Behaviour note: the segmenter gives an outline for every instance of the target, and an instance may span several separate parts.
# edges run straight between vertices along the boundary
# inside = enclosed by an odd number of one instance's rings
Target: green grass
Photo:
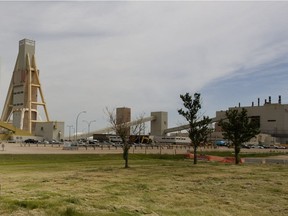
[[[288,174],[286,165],[240,165],[200,162],[195,167],[191,160],[184,159],[182,155],[130,155],[130,169],[123,169],[124,163],[121,155],[76,155],[0,155],[0,215],[7,215],[82,216],[120,216],[157,215],[172,216],[209,215],[213,216],[242,215],[280,216],[288,215],[288,209],[287,205],[288,199]]]

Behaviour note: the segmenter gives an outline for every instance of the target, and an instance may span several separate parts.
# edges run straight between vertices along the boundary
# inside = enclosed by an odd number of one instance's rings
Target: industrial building
[[[165,130],[167,129],[168,125],[168,113],[166,112],[161,111],[155,112],[151,112],[151,114],[149,117],[145,117],[132,121],[131,120],[131,108],[123,107],[119,107],[121,108],[116,108],[116,123],[118,124],[127,123],[127,129],[129,132],[125,133],[129,135],[130,135],[130,131],[131,127],[149,122],[150,122],[150,126],[151,130],[150,135],[152,137],[159,137],[165,136]],[[112,135],[109,133],[113,133],[115,132],[113,127],[108,127],[103,129],[102,129],[92,132],[93,138],[97,139],[98,140],[108,140],[108,138],[106,138]],[[102,135],[105,134],[109,134],[105,136]],[[141,131],[141,135],[143,135],[142,133]],[[135,135],[137,134],[133,134],[131,135]]]
[[[252,119],[258,123],[260,128],[261,134],[257,136],[258,142],[267,144],[272,143],[277,143],[288,144],[288,104],[282,104],[280,95],[277,102],[273,103],[270,96],[267,101],[266,98],[263,105],[259,104],[261,103],[259,97],[256,107],[253,101],[251,106],[246,106],[242,107],[240,103],[237,107],[232,107],[228,110],[235,109],[240,110],[243,108],[247,110],[247,115]],[[216,111],[216,119],[220,119],[225,118],[225,111]],[[221,133],[221,127],[215,124],[215,132]]]
[[[119,125],[125,123],[131,122],[131,108],[123,107],[119,107],[121,108],[116,108],[116,124]],[[130,128],[127,128],[126,135],[130,135]]]
[[[0,121],[0,139],[10,139],[20,141],[32,137],[41,140],[55,140],[59,141],[64,139],[64,122],[60,121],[51,121],[49,117],[47,108],[39,77],[39,70],[36,63],[35,46],[35,40],[24,39],[19,42],[19,49],[10,84],[3,109]],[[254,107],[254,103],[248,107],[233,107],[228,109],[240,109],[245,108],[248,112],[248,116],[259,123],[261,134],[257,138],[259,142],[268,142],[288,143],[288,104],[281,104],[281,96],[279,96],[277,103],[272,103],[271,97],[265,101],[263,105],[260,105],[260,99],[258,99],[258,105]],[[131,122],[131,109],[126,107],[121,107],[116,109],[116,124],[126,123],[129,127],[149,122],[151,130],[149,134],[151,138],[160,142],[164,142],[169,141],[186,143],[189,142],[186,135],[173,135],[172,132],[180,132],[189,128],[189,125],[184,125],[172,128],[168,128],[168,113],[163,111],[151,112],[151,115]],[[89,131],[86,137],[96,134],[107,134],[113,132],[113,128],[110,127],[91,132]],[[221,129],[216,123],[213,135],[214,139],[221,138]],[[225,117],[225,111],[217,111],[213,122],[216,122]],[[40,114],[44,114],[45,120],[41,120]],[[128,132],[130,135],[130,127]]]
[[[116,108],[116,124],[120,124],[124,123],[131,122],[131,108],[123,107],[119,107],[121,108]]]
[[[152,111],[151,116],[155,117],[153,121],[151,121],[151,135],[154,136],[161,136],[165,134],[164,132],[168,127],[168,113],[166,112],[160,111],[158,112],[153,112]]]
[[[27,39],[19,40],[19,49],[15,65],[10,84],[0,120],[1,132],[1,138],[4,139],[22,140],[28,137],[34,137],[38,139],[59,140],[64,139],[64,122],[54,121],[50,121],[39,77],[39,70],[36,63],[35,48],[35,41]],[[40,120],[41,107],[46,119],[45,121]]]

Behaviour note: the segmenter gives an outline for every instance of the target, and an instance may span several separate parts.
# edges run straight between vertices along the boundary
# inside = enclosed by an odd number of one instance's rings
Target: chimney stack
[[[269,104],[271,104],[271,96],[269,96]]]
[[[258,98],[258,106],[260,106],[260,98]]]
[[[281,95],[279,95],[278,103],[281,104]]]

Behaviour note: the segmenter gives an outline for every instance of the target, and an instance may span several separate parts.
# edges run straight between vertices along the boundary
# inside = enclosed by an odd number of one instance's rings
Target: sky
[[[278,96],[282,95],[282,103],[288,103],[287,85],[288,81],[288,2],[262,1],[174,1],[85,1],[40,1],[16,2],[0,1],[0,109],[3,109],[4,104],[18,52],[18,42],[25,38],[36,40],[36,57],[37,65],[40,70],[40,79],[50,119],[65,122],[65,133],[68,134],[68,124],[75,127],[77,114],[85,110],[79,117],[79,130],[85,132],[88,128],[87,121],[97,121],[90,124],[90,131],[100,129],[109,125],[105,111],[106,107],[111,110],[117,107],[131,107],[133,119],[142,115],[149,116],[152,111],[168,111],[168,126],[173,127],[185,124],[185,120],[176,111],[183,107],[180,95],[187,92],[192,95],[197,92],[201,94],[202,102],[201,114],[214,118],[216,111],[236,106],[249,106],[259,98],[262,104],[270,95],[273,102],[278,103]]]

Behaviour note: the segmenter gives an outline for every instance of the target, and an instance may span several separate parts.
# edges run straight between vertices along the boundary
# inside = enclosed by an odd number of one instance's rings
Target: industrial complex
[[[41,84],[39,74],[39,69],[36,63],[35,48],[35,40],[24,39],[19,42],[19,50],[13,73],[0,120],[0,140],[13,140],[17,142],[21,142],[29,138],[41,141],[48,140],[62,141],[68,138],[64,136],[64,121],[50,120]],[[227,109],[247,109],[249,117],[253,118],[259,124],[261,132],[254,141],[268,144],[273,143],[288,143],[288,104],[281,104],[281,96],[279,96],[278,101],[273,103],[270,96],[261,106],[259,98],[256,107],[253,102],[250,107],[243,107],[239,106]],[[154,142],[163,143],[186,143],[190,143],[186,133],[180,133],[188,129],[188,125],[184,125],[172,128],[168,128],[168,113],[163,111],[151,112],[151,115],[134,121],[131,118],[131,109],[126,107],[121,107],[116,109],[116,122],[120,124],[124,122],[132,127],[139,124],[150,122],[150,132],[146,134],[138,134],[147,136]],[[214,130],[210,138],[214,140],[222,139],[222,134],[221,129],[216,122],[225,117],[225,111],[217,111],[216,115],[213,119],[213,126]],[[92,137],[100,139],[106,139],[108,134],[113,134],[113,127],[108,127],[100,130],[88,132],[84,137]],[[40,116],[41,113],[45,116],[44,121]],[[71,139],[75,139],[74,135]],[[69,140],[71,138],[69,133]]]
[[[1,117],[0,127],[1,125],[1,139],[7,139],[20,141],[29,137],[40,137],[43,139],[50,140],[54,139],[59,140],[64,138],[64,122],[51,121],[49,117],[39,77],[39,70],[36,63],[35,48],[35,41],[27,39],[19,40],[19,50],[13,73],[11,79],[10,84]],[[40,120],[39,114],[41,111],[41,107],[47,119],[44,121]]]
[[[248,106],[242,107],[239,103],[238,107],[232,107],[228,109],[235,109],[240,110],[243,108],[245,108],[249,117],[256,121],[259,126],[261,133],[257,137],[257,142],[269,144],[270,143],[279,143],[288,144],[288,104],[281,104],[281,96],[279,96],[277,101],[273,103],[271,98],[269,95],[268,100],[266,98],[262,106],[258,97],[257,105],[255,106],[253,101],[251,105],[252,106]],[[225,118],[225,111],[216,111],[216,119]],[[215,132],[221,133],[221,128],[215,123]]]

